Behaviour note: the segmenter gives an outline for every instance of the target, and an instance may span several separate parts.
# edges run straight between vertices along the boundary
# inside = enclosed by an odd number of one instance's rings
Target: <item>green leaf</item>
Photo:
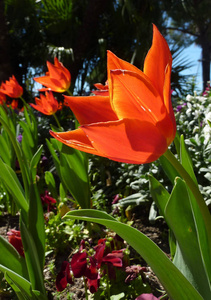
[[[21,233],[25,256],[27,266],[30,280],[32,287],[34,290],[38,290],[44,294],[45,294],[44,280],[43,277],[43,270],[40,266],[40,260],[38,252],[39,251],[38,246],[39,245],[36,245],[32,235],[23,222],[22,220],[20,224]]]
[[[32,158],[30,165],[30,169],[33,181],[34,182],[36,180],[37,166],[40,161],[41,155],[43,150],[43,146],[42,144]]]
[[[167,292],[170,298],[176,300],[186,299],[187,300],[201,300],[203,299],[200,295],[190,283],[167,257],[158,246],[147,237],[138,230],[127,225],[116,221],[115,219],[103,212],[95,210],[78,210],[69,212],[65,215],[64,220],[73,219],[79,219],[92,222],[96,222],[100,224],[104,225],[108,227],[119,235],[131,245],[145,260],[152,268]]]
[[[0,264],[0,271],[2,271],[5,275],[5,276],[9,283],[13,282],[14,285],[15,283],[16,288],[13,290],[15,290],[19,289],[25,297],[21,299],[33,299],[32,294],[32,292],[31,283],[27,280],[18,274],[11,270]]]
[[[177,241],[179,247],[181,252],[179,257],[178,254],[178,249],[177,249],[174,261],[176,265],[191,283],[200,293],[204,299],[211,299],[211,291],[208,276],[204,267],[201,250],[201,245],[199,243],[193,214],[189,199],[189,195],[186,186],[185,182],[179,178],[177,178],[175,186],[170,197],[167,205],[165,211],[165,217],[169,226],[173,232]],[[180,260],[182,256],[182,264]]]
[[[179,175],[175,168],[172,165],[166,158],[165,156],[161,156],[159,159],[159,160],[164,171],[168,177],[170,181],[171,181],[173,185],[174,183],[175,176],[176,177],[180,176]]]
[[[0,159],[0,179],[3,181],[9,192],[13,197],[15,202],[19,209],[23,210],[26,213],[28,210],[28,204],[25,197],[23,188],[22,187],[20,183],[14,170],[7,165]]]
[[[186,148],[184,140],[184,136],[182,135],[181,134],[180,145],[180,157],[182,165],[187,172],[188,172],[192,179],[195,183],[197,185],[198,185],[197,180],[194,173],[193,168],[192,162],[189,154]]]
[[[28,214],[28,228],[31,235],[35,244],[39,260],[39,266],[41,270],[43,270],[45,257],[45,235],[44,220],[44,216],[42,204],[39,192],[38,191],[36,183],[32,183],[30,187],[29,211]]]
[[[170,195],[168,192],[159,181],[156,180],[152,175],[148,175],[149,181],[150,192],[152,197],[156,204],[159,209],[160,214],[165,218],[165,208],[168,201]]]
[[[70,192],[74,198],[79,204],[83,208],[90,208],[90,189],[88,173],[88,162],[85,154],[79,151],[69,147],[65,145],[62,145],[62,150],[60,154],[60,169],[62,180],[66,187]]]
[[[45,174],[45,181],[48,187],[48,190],[51,194],[53,198],[58,199],[58,196],[56,184],[53,174],[49,171],[46,171]]]

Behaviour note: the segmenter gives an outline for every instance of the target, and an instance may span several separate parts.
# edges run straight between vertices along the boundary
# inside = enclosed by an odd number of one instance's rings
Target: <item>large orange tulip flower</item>
[[[59,105],[58,101],[54,98],[53,94],[51,91],[47,92],[46,90],[45,95],[40,94],[40,99],[36,97],[35,98],[35,103],[37,104],[30,103],[31,106],[35,109],[46,115],[52,115],[57,112],[58,108],[59,110]]]
[[[153,29],[153,42],[144,63],[144,68],[143,72],[134,66],[125,61],[121,60],[108,50],[108,74],[109,96],[70,97],[66,97],[66,101],[69,105],[81,125],[77,130],[59,133],[51,131],[51,135],[66,145],[85,152],[105,157],[115,161],[138,164],[147,163],[154,161],[164,154],[168,147],[174,139],[176,130],[176,124],[171,102],[170,76],[171,76],[172,57],[167,43],[154,24]]]
[[[35,81],[45,86],[47,87],[45,88],[40,89],[40,91],[45,91],[50,89],[50,90],[61,93],[66,91],[69,89],[71,81],[71,75],[70,73],[56,57],[54,59],[54,65],[47,61],[48,72],[46,72],[46,76],[42,76],[40,77],[34,78]]]
[[[17,98],[21,97],[23,93],[23,89],[19,84],[14,75],[11,75],[13,76],[9,78],[9,80],[4,83],[2,83],[0,88],[0,92],[6,95],[7,95],[12,98]]]

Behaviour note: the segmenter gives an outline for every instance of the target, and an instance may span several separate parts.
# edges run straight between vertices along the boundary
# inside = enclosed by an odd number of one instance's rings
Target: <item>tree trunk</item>
[[[13,73],[9,52],[9,44],[8,35],[5,17],[4,12],[4,1],[2,0],[0,0],[0,83],[3,81],[7,80]]]
[[[201,39],[202,55],[202,71],[203,87],[203,91],[204,91],[207,85],[207,82],[210,81],[210,69],[211,51],[211,46],[208,40],[209,39],[203,38]]]

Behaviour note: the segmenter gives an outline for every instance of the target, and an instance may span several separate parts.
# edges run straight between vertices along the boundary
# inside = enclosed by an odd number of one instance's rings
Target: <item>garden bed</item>
[[[85,292],[83,280],[79,278],[75,280],[73,285],[68,284],[66,289],[60,293],[56,292],[55,277],[59,273],[62,262],[69,259],[76,249],[72,249],[70,244],[65,251],[56,251],[47,256],[46,260],[46,264],[44,268],[45,285],[48,295],[48,299],[56,300],[57,299],[70,299],[74,300],[85,299]],[[148,217],[147,211],[142,208],[138,208],[132,217],[133,222],[132,226],[136,228],[142,232],[152,240],[169,256],[168,235],[168,229],[165,223],[162,219],[159,219],[153,224],[149,222]],[[159,282],[159,281],[151,269],[143,260],[134,250],[130,248],[130,254],[131,264],[139,264],[146,267],[146,272],[144,272],[146,281],[150,286],[153,294],[158,297],[162,294],[163,288]],[[7,232],[11,229],[19,229],[19,216],[12,216],[8,214],[4,214],[0,216],[0,235],[7,239]],[[0,295],[0,299],[14,299],[14,294],[8,293]]]

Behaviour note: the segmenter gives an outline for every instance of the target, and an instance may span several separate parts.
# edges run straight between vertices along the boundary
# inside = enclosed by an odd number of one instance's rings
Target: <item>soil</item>
[[[148,219],[148,214],[142,210],[134,213],[132,217],[133,221],[133,226],[139,230],[147,236],[157,244],[164,252],[168,257],[170,253],[168,243],[168,229],[165,223],[162,219],[158,219],[154,224],[151,224]],[[46,285],[46,289],[48,294],[48,299],[53,300],[58,300],[58,297],[53,295],[56,291],[55,282],[55,276],[59,271],[62,261],[68,259],[68,257],[73,250],[69,249],[70,251],[57,255],[55,262],[54,279],[52,279],[52,271],[49,270],[49,261],[46,261],[46,265],[44,269],[44,273]],[[145,273],[146,277],[146,281],[150,284],[153,294],[158,297],[162,295],[163,288],[158,279],[150,268],[143,259],[137,256],[137,254],[133,249],[130,249],[131,257],[134,257],[134,263],[142,264],[140,266],[146,266],[147,270]],[[84,285],[81,279],[76,279],[75,284],[73,285],[68,285],[64,292],[60,296],[60,300],[68,299],[67,294],[72,295],[72,300],[81,300],[85,299]],[[7,239],[7,232],[11,229],[19,229],[19,216],[13,216],[6,214],[0,216],[0,235]],[[15,299],[1,291],[0,291],[0,300]],[[136,261],[137,257],[141,261]]]

